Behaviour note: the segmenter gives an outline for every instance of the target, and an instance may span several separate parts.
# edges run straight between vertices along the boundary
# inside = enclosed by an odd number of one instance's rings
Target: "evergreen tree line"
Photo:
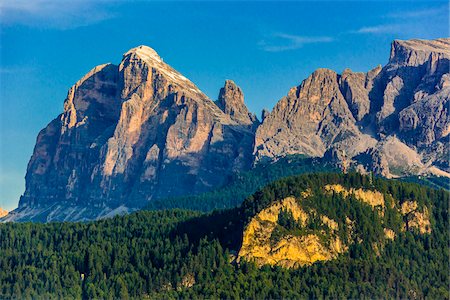
[[[153,200],[144,208],[148,210],[156,210],[177,208],[207,212],[219,209],[226,209],[239,206],[246,198],[273,181],[290,176],[308,173],[338,172],[339,170],[331,163],[322,158],[312,158],[297,154],[283,157],[276,161],[262,161],[249,171],[232,174],[226,181],[224,185],[208,192],[192,195],[165,198]],[[437,177],[433,176],[427,177],[415,176],[411,176],[400,179],[404,181],[417,183],[438,189],[443,188],[449,191],[450,187],[447,177]]]
[[[219,209],[224,209],[236,207],[240,205],[244,199],[269,183],[281,178],[305,173],[338,171],[337,169],[320,158],[309,158],[302,155],[290,155],[273,162],[265,161],[259,163],[251,170],[234,174],[228,178],[223,186],[208,192],[192,195],[152,200],[144,209],[155,210],[177,208],[208,212]]]

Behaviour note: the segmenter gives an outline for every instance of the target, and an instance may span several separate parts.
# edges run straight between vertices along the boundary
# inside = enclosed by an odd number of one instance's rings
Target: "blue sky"
[[[143,44],[154,48],[166,62],[189,78],[214,101],[225,79],[232,79],[243,89],[248,107],[259,116],[263,108],[271,109],[280,98],[317,68],[326,67],[340,72],[347,67],[355,71],[366,71],[388,60],[391,40],[397,39],[449,37],[449,7],[447,1],[376,1],[236,2],[188,2],[102,1],[74,0],[70,1],[42,0],[0,0],[0,207],[10,210],[16,207],[25,185],[24,180],[26,169],[38,132],[61,112],[68,88],[95,66],[106,62],[119,63],[123,54],[130,48]]]

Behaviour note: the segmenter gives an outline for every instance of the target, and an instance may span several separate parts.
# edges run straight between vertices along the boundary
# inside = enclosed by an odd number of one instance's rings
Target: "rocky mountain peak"
[[[125,80],[125,86],[129,86],[131,89],[125,89],[125,94],[121,94],[124,99],[130,96],[129,92],[134,92],[136,87],[146,82],[143,86],[150,85],[157,89],[166,88],[165,93],[176,92],[180,92],[192,99],[210,101],[206,95],[191,81],[166,63],[162,59],[155,50],[147,46],[139,46],[131,49],[123,55],[122,61],[119,67],[120,72],[122,73]],[[146,98],[148,95],[139,94]]]
[[[162,59],[154,49],[150,47],[143,45],[139,46],[131,49],[123,55],[125,57],[131,54],[135,54],[138,55],[144,59],[148,61],[154,61],[162,63],[163,61]]]
[[[362,135],[355,124],[355,120],[341,92],[339,84],[339,75],[334,71],[327,69],[319,69],[314,72],[298,86],[291,88],[287,95],[281,99],[264,119],[263,123],[257,129],[255,140],[255,152],[256,160],[275,158],[289,154],[301,154],[322,157],[325,153],[333,148],[345,148],[352,144],[350,148],[352,153],[359,153],[374,143],[370,137]],[[347,138],[346,142],[343,137]]]
[[[65,111],[40,132],[26,175],[26,190],[19,203],[19,208],[9,217],[15,220],[35,218],[46,221],[57,220],[85,220],[133,211],[152,200],[207,191],[222,184],[234,172],[248,169],[251,165],[254,129],[251,116],[244,104],[242,91],[230,81],[226,85],[222,94],[223,111],[189,80],[163,61],[156,51],[146,46],[140,46],[125,53],[119,66],[108,64],[94,68],[72,87],[65,102]]]
[[[341,75],[326,69],[319,69],[314,72],[298,86],[290,89],[287,96],[280,100],[258,128],[255,139],[255,159],[259,160],[264,157],[274,158],[288,154],[300,153],[310,156],[323,156],[343,163],[361,163],[365,170],[374,171],[388,177],[402,176],[410,174],[434,174],[448,176],[448,151],[448,136],[450,132],[448,107],[449,95],[449,69],[450,39],[393,41],[389,64],[383,67],[379,66],[365,73],[345,69]],[[442,168],[440,171],[433,164]]]
[[[230,116],[233,120],[240,124],[246,125],[250,125],[257,121],[257,120],[254,114],[250,113],[248,109],[244,103],[244,95],[240,87],[239,87],[231,80],[226,80],[223,88],[221,88],[219,94],[218,99],[216,103],[221,110],[226,114]]]

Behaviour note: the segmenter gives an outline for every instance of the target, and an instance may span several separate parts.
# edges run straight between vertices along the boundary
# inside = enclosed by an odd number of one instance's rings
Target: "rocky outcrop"
[[[96,67],[71,88],[64,105],[64,112],[39,133],[34,152],[29,164],[26,177],[26,190],[19,203],[19,207],[11,216],[11,220],[24,220],[31,218],[47,221],[54,220],[84,220],[135,210],[153,199],[202,192],[222,184],[231,173],[251,167],[254,134],[252,124],[253,120],[244,104],[241,90],[231,82],[227,83],[221,94],[221,103],[225,105],[220,108],[197,88],[193,83],[165,63],[152,48],[141,46],[126,52],[119,66],[109,64]]]
[[[425,206],[420,210],[416,201],[404,201],[401,206],[401,214],[403,215],[404,223],[402,229],[404,230],[417,231],[422,234],[427,234],[431,233],[431,225],[429,212],[427,207]]]
[[[384,196],[380,191],[365,190],[361,188],[357,189],[353,188],[348,189],[339,184],[330,184],[324,186],[325,191],[332,193],[341,193],[345,197],[352,195],[358,200],[367,204],[375,208],[379,208],[382,215],[384,214],[385,202]]]
[[[396,239],[398,234],[407,230],[415,231],[421,234],[431,234],[431,226],[429,208],[424,205],[420,208],[416,200],[404,200],[401,204],[398,199],[394,199],[389,193],[367,188],[349,188],[337,183],[329,183],[318,189],[309,187],[297,198],[292,196],[273,201],[253,215],[245,226],[242,235],[242,243],[236,260],[239,264],[243,260],[255,262],[259,266],[265,265],[280,266],[288,268],[295,268],[312,264],[319,261],[326,261],[335,259],[356,243],[360,244],[364,242],[366,229],[362,231],[361,227],[368,219],[377,230],[381,231],[377,241],[372,240],[369,245],[378,256],[387,241]],[[351,213],[347,215],[340,213],[336,214],[335,207],[328,211],[336,218],[333,219],[325,214],[326,210],[320,205],[316,206],[316,201],[331,201],[325,197],[333,198],[339,201],[350,201],[343,205],[353,205],[356,210],[360,212],[357,218]],[[378,218],[368,217],[363,210],[368,207],[378,214]],[[391,218],[402,221],[396,224],[391,222]],[[361,205],[355,205],[352,200],[360,201]],[[335,198],[335,194],[340,194],[343,198]]]
[[[341,165],[349,164],[363,171],[373,171],[388,177],[392,177],[416,174],[433,174],[441,176],[449,176],[448,148],[448,135],[450,131],[450,116],[448,110],[448,103],[450,96],[449,62],[450,54],[450,39],[440,39],[432,41],[421,40],[393,41],[389,62],[384,68],[378,67],[366,73],[355,73],[347,69],[341,74],[325,69],[318,69],[299,86],[291,89],[286,97],[280,100],[270,114],[266,115],[256,133],[254,154],[256,161],[266,158],[272,159],[289,154],[302,154],[315,157],[327,157]]]
[[[224,87],[220,89],[219,95],[216,103],[223,112],[231,117],[231,119],[242,125],[252,125],[256,123],[257,119],[255,115],[249,112],[247,108],[244,103],[244,95],[241,89],[231,80],[226,80]]]
[[[324,261],[336,258],[338,254],[348,250],[339,237],[333,236],[332,240],[327,243],[320,239],[319,234],[311,233],[300,235],[287,234],[276,241],[271,240],[278,224],[280,210],[286,210],[290,212],[295,220],[299,222],[304,226],[310,216],[303,210],[301,206],[294,197],[289,197],[274,204],[258,213],[249,223],[244,230],[242,245],[238,255],[238,261],[243,260],[255,261],[260,266],[265,264],[274,265],[291,268],[305,265],[309,265],[317,261]],[[326,216],[322,216],[322,222],[333,232],[337,231],[337,223]]]

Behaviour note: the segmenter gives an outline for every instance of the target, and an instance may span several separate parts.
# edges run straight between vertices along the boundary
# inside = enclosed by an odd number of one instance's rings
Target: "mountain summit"
[[[299,85],[290,89],[270,113],[265,111],[261,124],[245,105],[243,92],[233,81],[227,80],[216,101],[212,101],[193,83],[171,67],[151,48],[144,46],[134,48],[125,53],[120,65],[106,64],[95,67],[71,88],[64,103],[64,111],[40,132],[26,173],[26,189],[16,210],[2,220],[32,220],[41,221],[64,220],[89,220],[137,210],[152,200],[204,192],[225,184],[231,175],[248,169],[262,160],[274,160],[290,154],[301,154],[312,157],[321,157],[336,164],[351,167],[363,172],[372,171],[387,177],[395,177],[416,174],[432,174],[449,176],[450,167],[448,163],[450,123],[448,104],[450,97],[450,39],[393,41],[388,65],[362,73],[346,69],[341,75],[329,69],[318,69]]]
[[[224,183],[228,176],[239,170],[245,170],[251,166],[254,133],[248,122],[233,114],[223,111],[190,81],[164,62],[154,50],[145,46],[140,46],[125,53],[119,65],[106,64],[94,68],[70,89],[64,104],[64,112],[39,133],[33,155],[28,166],[26,178],[26,191],[20,200],[19,207],[10,218],[18,220],[25,219],[50,221],[55,220],[84,220],[136,210],[152,199],[202,192]],[[231,111],[248,111],[243,102],[236,103],[227,101],[227,108]]]

